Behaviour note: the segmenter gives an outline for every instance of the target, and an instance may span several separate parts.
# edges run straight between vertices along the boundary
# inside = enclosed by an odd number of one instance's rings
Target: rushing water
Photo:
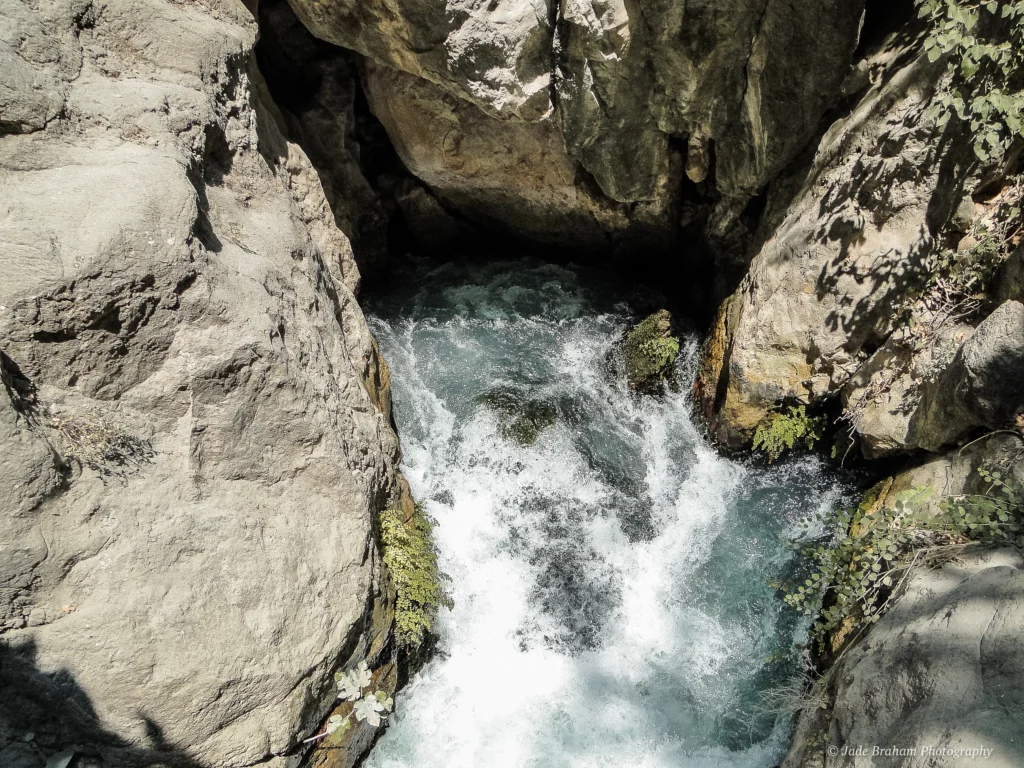
[[[399,695],[391,726],[366,761],[372,768],[498,768],[774,766],[785,751],[790,719],[765,711],[762,694],[793,676],[793,664],[767,660],[800,640],[805,627],[767,584],[793,567],[786,540],[797,536],[799,519],[841,499],[841,485],[809,457],[767,470],[722,458],[707,445],[694,425],[685,386],[661,399],[636,397],[609,369],[609,353],[633,317],[630,306],[606,295],[619,286],[589,282],[584,271],[523,261],[482,266],[419,267],[399,281],[403,287],[371,303],[371,323],[393,372],[395,413],[404,448],[404,470],[415,494],[438,524],[435,534],[456,607],[439,618],[440,652]],[[539,432],[533,445],[516,442],[524,433],[508,426],[520,401]],[[697,345],[691,337],[680,356],[680,381],[687,381]]]

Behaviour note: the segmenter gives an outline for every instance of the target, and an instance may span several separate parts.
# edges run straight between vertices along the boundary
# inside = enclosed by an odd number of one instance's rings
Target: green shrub
[[[932,26],[924,45],[931,62],[948,55],[949,82],[939,91],[937,102],[929,115],[944,124],[955,117],[969,126],[978,158],[983,162],[999,161],[1015,137],[1024,132],[1024,4],[1018,0],[916,0],[920,17],[928,20]]]
[[[672,322],[670,313],[666,310],[661,310],[646,318],[626,334],[624,349],[627,379],[634,389],[647,390],[658,387],[663,380],[671,373],[680,349],[679,339],[672,333]]]
[[[809,451],[824,434],[826,423],[824,417],[811,417],[807,415],[805,406],[790,407],[784,412],[772,412],[756,428],[753,441],[753,448],[764,452],[772,464],[787,450],[791,450],[798,442],[802,442]]]
[[[414,516],[407,523],[401,510],[386,510],[380,515],[381,536],[383,548],[383,559],[395,584],[397,592],[395,624],[397,640],[404,646],[419,646],[432,629],[440,607],[452,608],[452,602],[443,585],[446,578],[439,570],[435,545],[433,539],[433,524],[420,505],[416,505]]]
[[[953,497],[942,501],[944,515],[934,521],[926,521],[936,530],[956,537],[998,545],[1014,545],[1024,549],[1024,487],[998,470],[980,468],[977,473],[989,485],[985,493]]]

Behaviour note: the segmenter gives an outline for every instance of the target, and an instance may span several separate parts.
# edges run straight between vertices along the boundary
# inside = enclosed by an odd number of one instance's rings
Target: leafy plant
[[[662,371],[666,371],[674,364],[680,349],[680,341],[673,336],[651,338],[641,343],[640,350],[651,362],[657,368]]]
[[[912,503],[923,500],[928,489],[916,489],[897,496],[892,507],[877,503],[877,493],[867,495],[857,508],[822,513],[817,516],[817,522],[837,532],[834,540],[809,544],[799,549],[814,569],[801,585],[775,583],[783,592],[785,602],[807,615],[820,614],[812,629],[812,636],[821,644],[848,619],[871,622],[877,621],[886,591],[893,587],[898,576],[907,566],[904,556],[914,538],[912,527],[907,525]],[[802,524],[807,528],[812,521],[806,520]]]
[[[393,700],[383,690],[375,693],[368,693],[354,704],[353,712],[357,720],[366,722],[373,727],[378,727],[383,717],[387,717],[393,706]]]
[[[935,529],[963,538],[998,545],[1015,545],[1024,549],[1024,487],[999,471],[980,468],[977,474],[989,485],[985,493],[960,496],[947,499],[942,502],[944,516],[933,523]]]
[[[357,722],[365,722],[375,728],[393,711],[394,703],[392,698],[386,691],[362,692],[372,685],[373,675],[366,662],[362,661],[353,669],[346,672],[336,672],[335,679],[338,689],[338,699],[353,704],[349,714],[333,713],[327,721],[322,732],[304,740],[308,743],[332,736],[336,743],[351,728],[353,715]]]
[[[348,701],[355,701],[360,697],[362,689],[367,687],[371,684],[372,674],[364,660],[357,667],[346,673],[339,673],[335,675],[338,689],[338,699]]]
[[[407,522],[400,510],[385,510],[380,517],[383,559],[396,585],[397,593],[395,622],[397,639],[402,645],[419,646],[433,627],[437,612],[441,607],[452,608],[452,602],[442,583],[446,578],[439,570],[433,536],[433,523],[423,510],[422,505],[417,504],[412,518]]]
[[[826,423],[824,417],[812,417],[807,415],[805,406],[788,407],[785,412],[772,412],[756,428],[753,441],[753,448],[764,452],[772,464],[786,451],[793,449],[798,442],[802,442],[809,451],[824,434]]]
[[[1012,142],[1024,129],[1024,3],[1020,0],[916,0],[920,17],[931,22],[931,31],[924,44],[929,60],[936,61],[943,56],[948,56],[949,81],[940,91],[929,116],[944,124],[954,117],[969,125],[974,141],[974,151],[982,162],[999,160]]]
[[[835,533],[831,540],[796,547],[812,565],[812,573],[799,584],[775,582],[773,586],[782,590],[785,602],[807,615],[819,615],[812,627],[812,636],[822,649],[830,637],[835,642],[860,625],[877,622],[902,580],[917,563],[930,561],[948,551],[970,542],[1024,546],[1024,487],[999,472],[982,468],[977,473],[989,485],[985,493],[946,498],[940,504],[941,514],[936,517],[921,515],[917,510],[933,493],[929,487],[911,489],[879,502],[880,490],[884,494],[884,485],[872,490],[856,508],[823,513],[816,520]],[[804,528],[812,522],[804,520]]]

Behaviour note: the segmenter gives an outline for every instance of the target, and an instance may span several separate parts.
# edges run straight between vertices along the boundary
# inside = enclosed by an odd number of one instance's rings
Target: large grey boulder
[[[986,549],[974,544],[912,570],[887,611],[877,623],[855,634],[827,672],[823,698],[802,710],[783,768],[931,768],[964,765],[1018,766],[1024,763],[1024,739],[1020,738],[1024,695],[1024,559],[1016,548]],[[1002,469],[1004,476],[1024,484],[1024,464],[1019,460],[1024,446],[1020,437],[1002,433],[926,460],[896,475],[883,486],[878,503],[891,505],[904,491],[927,489],[914,505],[916,514],[939,515],[942,501],[950,497],[991,492],[978,468]],[[983,748],[992,752],[965,758],[955,750]],[[873,752],[875,748],[904,750],[900,753]]]
[[[961,347],[952,363],[947,367],[934,386],[925,387],[922,406],[910,417],[912,444],[931,450],[937,450],[944,445],[960,438],[976,427],[986,427],[991,430],[1013,428],[1018,415],[1024,412],[1024,305],[1017,301],[1006,301],[979,325]]]
[[[854,416],[853,423],[866,456],[871,458],[918,449],[934,451],[964,438],[979,427],[996,430],[1016,428],[1016,417],[1024,411],[1024,305],[1017,301],[1005,301],[975,327],[963,322],[951,323],[925,345],[913,345],[904,331],[895,334],[860,368],[843,389],[844,403]]]
[[[256,26],[246,8],[229,0],[199,5],[137,0],[2,2],[2,55],[19,58],[13,70],[3,65],[0,135],[0,686],[0,766],[38,768],[66,748],[78,752],[81,765],[285,766],[294,764],[332,702],[332,671],[365,656],[374,666],[386,642],[388,612],[371,524],[374,512],[404,496],[386,388],[387,374],[354,296],[359,273],[308,158],[282,135],[251,58]]]
[[[608,232],[614,242],[637,205],[636,237],[670,242],[679,216],[671,208],[687,173],[692,182],[706,182],[724,198],[713,219],[718,230],[727,231],[745,203],[801,151],[839,92],[859,39],[863,1],[697,0],[685,3],[500,0],[496,2],[417,0],[357,2],[353,0],[291,0],[298,17],[320,38],[363,54],[372,64],[368,78],[374,112],[380,117],[410,170],[460,211],[490,219],[537,238],[561,243],[574,237],[592,208],[591,238]],[[553,217],[531,230],[537,184],[558,198],[566,215],[562,231]],[[517,177],[538,177],[525,190],[501,172],[512,161],[518,164]],[[420,123],[398,116],[399,107],[424,116]],[[488,186],[479,182],[482,169],[495,178]],[[441,157],[444,178],[437,182]]]
[[[926,259],[937,233],[960,204],[969,175],[970,157],[958,131],[938,126],[925,114],[945,69],[943,63],[928,63],[911,42],[897,38],[858,66],[870,87],[848,116],[836,122],[822,138],[809,169],[778,185],[765,213],[765,242],[737,291],[723,305],[702,360],[700,390],[717,438],[732,446],[744,446],[765,414],[782,400],[813,402],[838,395],[874,354],[890,358],[900,351],[884,345],[898,325],[900,304],[926,280]]]
[[[918,570],[908,582],[905,595],[840,662],[833,674],[833,699],[828,712],[812,728],[806,717],[798,727],[797,739],[783,764],[784,768],[942,768],[946,766],[979,765],[1013,768],[1024,763],[1021,713],[1024,709],[1024,560],[1016,550],[970,551],[935,570]],[[904,750],[896,753],[874,752],[875,748]]]

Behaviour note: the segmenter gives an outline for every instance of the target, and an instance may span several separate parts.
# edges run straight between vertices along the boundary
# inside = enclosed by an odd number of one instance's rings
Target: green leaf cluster
[[[1024,487],[999,471],[982,468],[977,473],[987,485],[984,493],[942,499],[939,516],[923,515],[917,510],[933,493],[928,486],[901,492],[884,504],[878,503],[879,487],[868,493],[858,507],[823,513],[813,519],[835,533],[834,539],[795,546],[813,568],[803,583],[773,583],[783,594],[785,602],[803,613],[818,616],[811,629],[812,637],[823,650],[830,637],[848,623],[849,628],[878,621],[903,575],[918,561],[919,557],[971,542],[1024,547]],[[812,524],[810,517],[801,523],[806,528]]]
[[[788,408],[783,412],[772,412],[756,428],[753,440],[753,448],[764,452],[772,464],[786,451],[793,449],[798,442],[802,442],[808,450],[812,449],[818,440],[823,437],[827,421],[822,417],[808,416],[804,405]]]
[[[998,545],[1013,545],[1024,548],[1024,487],[999,471],[981,468],[977,472],[987,486],[986,493],[953,497],[942,501],[944,515],[931,524],[938,530],[975,541]]]
[[[874,622],[879,618],[885,596],[908,563],[906,555],[913,542],[912,526],[907,524],[909,507],[927,496],[928,489],[915,489],[898,495],[893,506],[877,504],[877,491],[868,494],[857,508],[819,513],[814,520],[838,533],[833,541],[815,542],[798,549],[814,569],[802,584],[774,584],[783,591],[785,602],[805,614],[819,616],[812,627],[812,636],[823,649],[827,639],[849,618],[859,621]],[[812,520],[802,521],[804,528],[811,526]]]
[[[925,285],[924,293],[928,294],[943,283],[942,287],[945,292],[967,297],[984,293],[990,286],[1005,258],[1001,240],[991,233],[982,233],[978,242],[968,249],[963,251],[943,249],[932,255],[927,266],[930,281]]]
[[[929,60],[934,61],[947,56],[950,81],[940,92],[929,116],[944,125],[953,117],[969,124],[978,158],[983,162],[998,161],[1016,136],[1020,136],[1024,128],[1024,0],[916,0],[919,16],[930,21],[930,33],[924,44]]]
[[[444,586],[446,578],[438,568],[436,547],[433,538],[433,522],[424,512],[421,505],[417,505],[414,514],[408,522],[400,510],[387,510],[379,515],[384,562],[395,584],[397,592],[395,623],[397,640],[404,646],[419,646],[433,628],[440,607],[452,608],[452,602]]]

